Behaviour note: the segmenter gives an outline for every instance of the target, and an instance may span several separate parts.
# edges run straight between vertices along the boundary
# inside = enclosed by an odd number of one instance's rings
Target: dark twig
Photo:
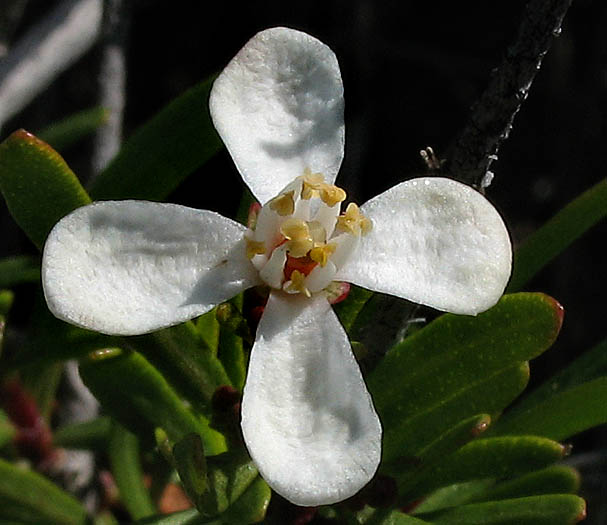
[[[458,138],[444,168],[451,177],[481,189],[489,185],[493,175],[490,170],[492,162],[497,159],[497,154],[501,145],[508,137],[515,117],[528,94],[532,83],[554,38],[560,34],[562,22],[573,0],[530,0],[526,7],[517,37],[508,50],[500,66],[492,72],[488,86],[477,102],[473,105],[469,119]]]

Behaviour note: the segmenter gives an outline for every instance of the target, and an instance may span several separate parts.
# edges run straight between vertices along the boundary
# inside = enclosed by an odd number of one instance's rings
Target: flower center
[[[292,294],[301,293],[309,297],[314,293],[324,290],[333,282],[337,272],[355,249],[362,235],[366,234],[372,227],[371,221],[362,214],[356,204],[350,202],[344,213],[340,214],[341,203],[346,199],[346,192],[337,186],[326,183],[322,174],[306,169],[303,175],[297,178],[261,208],[255,206],[249,219],[249,228],[245,235],[247,256],[258,270],[262,280],[271,287]]]

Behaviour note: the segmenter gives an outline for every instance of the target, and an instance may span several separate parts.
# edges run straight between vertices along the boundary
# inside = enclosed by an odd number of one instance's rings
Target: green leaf
[[[470,502],[479,494],[481,494],[495,485],[495,479],[479,479],[471,481],[458,483],[439,488],[424,498],[419,504],[414,506],[413,513],[417,515],[422,515],[446,508],[459,506]]]
[[[13,440],[16,434],[17,430],[11,422],[8,417],[4,411],[0,410],[0,448],[2,448]]]
[[[542,294],[516,294],[505,297],[492,309],[475,317],[443,315],[390,350],[368,378],[368,385],[384,427],[384,459],[390,461],[399,456],[413,456],[440,435],[463,419],[482,413],[493,414],[499,412],[517,396],[525,385],[528,372],[522,363],[540,354],[552,344],[561,326],[562,310],[556,301]]]
[[[141,355],[135,352],[107,352],[99,351],[90,359],[81,364],[80,371],[82,379],[109,414],[138,436],[152,438],[155,426],[163,428],[171,441],[176,442],[188,434],[193,432],[201,435],[206,455],[220,454],[226,447],[224,436],[209,427],[208,420],[201,416],[195,416],[186,406],[160,373]]]
[[[271,491],[268,486],[260,477],[256,477],[237,500],[222,514],[215,519],[210,519],[202,515],[195,509],[175,513],[165,516],[158,516],[136,522],[141,525],[198,525],[204,523],[208,525],[223,525],[227,524],[242,525],[261,522],[264,518],[271,495]],[[418,521],[411,524],[424,522]]]
[[[3,316],[2,322],[4,322],[4,318],[8,315],[14,301],[14,293],[10,290],[0,290],[0,315]],[[4,329],[4,325],[2,325],[2,330]]]
[[[24,130],[19,130],[10,135],[0,146],[0,187],[10,212],[17,223],[37,247],[41,249],[52,227],[64,216],[76,208],[90,203],[90,199],[77,178],[60,155],[47,144]]]
[[[557,440],[563,440],[590,428],[607,422],[607,411],[605,407],[607,403],[607,375],[561,392],[543,401],[524,409],[506,415],[493,430],[493,434],[499,435],[518,434],[532,434],[544,436]]]
[[[196,330],[211,353],[216,356],[218,351],[220,327],[216,317],[216,307],[210,311],[204,314],[193,321],[195,324]]]
[[[40,264],[37,258],[29,256],[14,256],[0,259],[0,288],[10,288],[23,283],[34,283],[40,281]]]
[[[40,290],[38,290],[29,331],[29,337],[26,343],[7,364],[8,370],[14,370],[30,366],[47,366],[72,358],[79,358],[99,349],[117,347],[119,339],[79,328],[59,320],[50,313]]]
[[[21,380],[26,389],[33,397],[40,413],[48,424],[50,423],[51,415],[55,407],[57,390],[63,373],[64,367],[64,363],[54,363],[50,364],[42,363],[33,363],[32,365],[24,366],[20,371]]]
[[[518,291],[537,273],[554,258],[563,251],[575,240],[600,220],[607,215],[607,180],[604,179],[579,196],[565,207],[521,244],[514,254],[513,271],[507,291]]]
[[[252,339],[248,323],[242,315],[243,301],[243,294],[239,294],[229,302],[221,305],[217,308],[230,307],[235,316],[240,318],[240,329],[234,330],[234,327],[226,326],[227,323],[219,323],[220,327],[218,351],[218,356],[223,364],[233,386],[240,391],[243,389],[246,376],[247,364],[247,357],[244,349],[243,338]]]
[[[483,479],[453,484],[436,490],[422,501],[414,510],[415,514],[424,514],[445,508],[459,506],[464,504],[532,496],[547,494],[576,493],[579,489],[580,482],[579,475],[575,469],[564,465],[555,465],[498,483],[493,479]]]
[[[585,503],[583,499],[573,495],[543,495],[529,497],[465,505],[440,512],[436,514],[424,515],[423,518],[430,520],[433,525],[571,525],[585,518]]]
[[[209,491],[209,485],[207,475],[207,467],[202,442],[200,438],[197,434],[188,434],[181,440],[174,445],[172,452],[175,466],[189,499],[194,502],[199,502],[205,493]]]
[[[417,478],[415,486],[406,495],[408,500],[412,501],[440,487],[471,480],[489,478],[503,478],[518,475],[545,467],[562,459],[566,452],[566,448],[557,442],[548,439],[535,436],[511,436],[476,440],[468,443]]]
[[[95,107],[75,113],[58,122],[51,125],[38,133],[38,137],[49,144],[55,149],[60,151],[73,145],[83,138],[92,133],[107,121],[109,116],[109,111],[102,107]]]
[[[333,307],[341,323],[349,335],[355,325],[355,324],[358,317],[361,313],[363,309],[373,295],[373,292],[363,288],[353,285],[352,284],[347,298]]]
[[[152,333],[125,339],[126,343],[142,353],[164,376],[174,388],[190,401],[196,408],[204,410],[209,408],[210,401],[216,389],[223,385],[230,385],[231,383],[221,362],[217,357],[207,346],[192,322],[188,322]]]
[[[574,469],[565,465],[555,465],[499,483],[472,497],[470,501],[478,502],[485,501],[490,501],[547,494],[575,493],[579,490],[580,484],[580,477],[578,472]]]
[[[108,446],[108,455],[112,473],[120,494],[120,498],[132,518],[139,519],[156,514],[156,509],[144,484],[143,472],[140,461],[139,443],[136,436],[118,424],[114,422],[110,435]]]
[[[358,521],[365,525],[422,525],[430,522],[428,522],[416,517],[414,517],[397,510],[385,509],[375,509],[372,514],[362,521]]]
[[[216,153],[222,146],[211,122],[208,106],[208,98],[214,77],[195,86],[174,100],[130,137],[117,156],[103,172],[95,179],[90,189],[91,196],[96,200],[119,199],[130,198],[152,200],[163,200],[190,174]]]
[[[522,392],[528,383],[529,369],[527,363],[521,363],[463,386],[451,395],[428,406],[399,422],[394,422],[389,426],[384,426],[384,441],[383,456],[386,461],[417,461],[417,454],[450,428],[475,413],[484,412],[491,414],[498,414]],[[380,418],[387,412],[380,411]]]
[[[510,417],[552,397],[557,394],[588,381],[607,375],[607,340],[604,340],[593,348],[583,354],[566,367],[550,378],[530,393],[526,394],[524,398],[517,403],[516,406],[509,410],[508,417]]]
[[[207,466],[209,489],[199,503],[198,510],[206,516],[212,517],[223,513],[240,498],[256,479],[258,475],[257,470],[246,451],[221,454],[207,459]]]
[[[51,523],[59,525],[86,524],[86,512],[84,508],[76,499],[42,476],[24,468],[19,467],[0,459],[0,520],[11,520],[28,523]]]
[[[255,523],[261,522],[264,518],[271,498],[271,489],[263,479],[257,477],[247,488],[240,498],[235,501],[220,518],[222,523],[237,525]]]
[[[491,420],[490,415],[482,414],[463,420],[418,451],[415,458],[407,462],[407,458],[403,461],[398,461],[393,464],[383,463],[381,467],[382,471],[396,478],[399,494],[405,493],[415,484],[422,473],[471,440],[475,438],[487,428]]]
[[[188,510],[172,513],[168,515],[156,516],[137,521],[137,525],[196,525],[212,523],[207,520],[195,509],[190,509]]]
[[[66,425],[61,427],[56,430],[53,436],[53,442],[55,446],[71,449],[86,449],[99,450],[106,447],[109,439],[112,423],[111,417],[103,416],[88,421]]]

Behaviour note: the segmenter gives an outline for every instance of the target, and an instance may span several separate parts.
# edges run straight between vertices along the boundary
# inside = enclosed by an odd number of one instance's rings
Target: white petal
[[[296,177],[303,174],[305,168],[323,173],[329,182],[334,181],[343,158],[344,140],[343,105],[343,87],[337,59],[331,49],[318,40],[304,33],[290,29],[279,27],[263,31],[254,36],[233,59],[215,81],[209,101],[213,121],[245,181],[261,203],[265,203]]]
[[[42,267],[43,286],[49,308],[59,318],[88,329],[110,334],[131,335],[144,333],[181,322],[201,314],[223,301],[258,282],[257,272],[246,258],[243,237],[245,227],[215,213],[176,205],[137,201],[104,201],[80,208],[63,218],[52,230],[45,245]]]
[[[319,265],[315,266],[305,280],[305,285],[308,290],[313,293],[319,292],[328,286],[335,279],[336,271],[335,265],[329,260],[324,267]]]
[[[284,278],[284,268],[287,258],[287,245],[283,245],[276,248],[272,253],[268,261],[260,271],[259,274],[261,279],[271,287],[280,289]]]
[[[511,272],[511,244],[507,230],[498,212],[482,195],[471,188],[453,180],[441,178],[420,178],[399,184],[363,205],[362,212],[374,222],[371,232],[362,237],[359,249],[338,273],[337,280],[344,280],[377,291],[395,295],[442,310],[460,314],[476,314],[494,305],[503,293]]]
[[[271,294],[257,332],[257,339],[252,350],[242,405],[242,429],[247,447],[261,474],[274,490],[297,505],[312,506],[334,503],[352,496],[372,478],[379,464],[381,444],[381,426],[345,333],[325,298],[319,295],[310,299],[300,296],[288,296],[279,292]]]

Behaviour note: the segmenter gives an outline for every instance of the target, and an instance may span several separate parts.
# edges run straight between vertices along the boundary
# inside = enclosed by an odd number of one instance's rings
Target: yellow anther
[[[311,238],[315,244],[322,243],[326,242],[327,238],[326,230],[319,221],[311,221],[307,223],[310,233]]]
[[[306,168],[303,175],[303,181],[301,193],[301,199],[307,200],[318,195],[318,191],[324,186],[324,176],[320,173],[312,173],[310,169]]]
[[[306,255],[313,246],[314,243],[307,223],[300,219],[290,218],[284,221],[280,229],[283,236],[290,241],[288,247],[289,254],[294,257],[302,257]]]
[[[339,216],[337,226],[343,230],[351,233],[355,235],[366,234],[372,229],[372,222],[362,214],[358,206],[354,203],[350,203],[346,209],[345,213]]]
[[[360,223],[361,233],[364,235],[368,233],[372,230],[373,225],[371,220],[364,216],[362,216]]]
[[[329,258],[335,251],[337,245],[330,243],[332,244],[324,244],[316,246],[310,251],[309,256],[312,260],[320,264],[321,268],[322,267],[326,266]]]
[[[311,297],[311,293],[305,286],[305,280],[306,276],[301,272],[295,269],[291,274],[290,281],[287,281],[284,286],[284,290],[288,293],[304,293],[307,297]]]
[[[252,259],[256,255],[265,253],[265,243],[262,241],[257,241],[247,238],[246,239],[246,254],[247,258]]]
[[[279,195],[270,201],[269,206],[273,210],[281,216],[285,216],[293,214],[295,205],[294,200],[294,190],[284,194]]]
[[[346,199],[346,193],[343,189],[338,187],[334,185],[324,184],[320,190],[320,198],[327,206],[332,207],[336,204],[342,202]]]

